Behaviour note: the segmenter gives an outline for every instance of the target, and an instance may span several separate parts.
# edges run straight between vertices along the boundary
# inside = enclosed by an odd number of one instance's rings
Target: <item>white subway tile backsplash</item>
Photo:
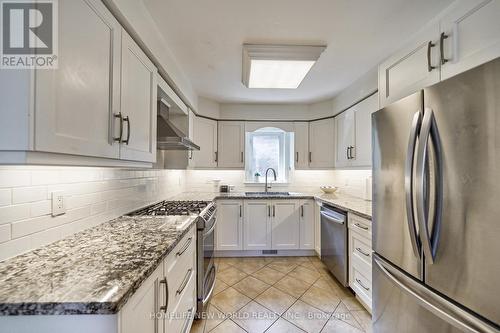
[[[30,208],[30,216],[33,217],[37,217],[39,216],[51,214],[52,208],[52,204],[51,200],[43,200],[37,202],[31,203]]]
[[[32,249],[30,237],[24,237],[2,243],[0,243],[0,261],[17,255]]]
[[[5,242],[11,239],[11,225],[9,224],[2,224],[4,225],[0,225],[0,243],[1,243]]]
[[[12,187],[25,186],[29,186],[31,182],[31,175],[29,170],[11,170],[2,168],[0,171],[0,188]]]
[[[0,225],[3,224],[12,222],[24,219],[30,217],[30,205],[28,204],[24,204],[22,205],[14,205],[10,206],[0,207]]]
[[[13,188],[12,193],[12,200],[13,204],[16,204],[32,202],[43,200],[47,198],[47,187],[42,186],[40,187],[27,187]]]
[[[12,191],[9,187],[9,189],[0,189],[0,206],[12,205]]]
[[[60,177],[60,170],[56,169],[52,169],[50,170],[33,170],[31,173],[31,184],[34,185],[45,185],[56,184],[61,182]]]

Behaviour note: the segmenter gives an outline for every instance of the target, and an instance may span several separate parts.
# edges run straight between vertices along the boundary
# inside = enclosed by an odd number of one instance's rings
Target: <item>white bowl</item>
[[[325,193],[332,193],[336,192],[338,188],[334,186],[321,186],[320,189]]]

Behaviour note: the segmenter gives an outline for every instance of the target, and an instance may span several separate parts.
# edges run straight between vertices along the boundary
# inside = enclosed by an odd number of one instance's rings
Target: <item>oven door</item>
[[[205,222],[205,228],[198,231],[198,293],[197,315],[200,316],[211,297],[215,285],[216,275],[216,268],[214,262],[215,238],[215,229],[217,220],[216,220],[215,213],[209,220]]]

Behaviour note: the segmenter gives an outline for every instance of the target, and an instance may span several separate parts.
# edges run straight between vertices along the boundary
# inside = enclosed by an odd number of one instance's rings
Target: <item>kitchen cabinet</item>
[[[308,154],[309,154],[309,122],[294,122],[294,157],[295,169],[307,169],[309,166]]]
[[[112,139],[119,134],[114,128],[117,122],[113,115],[120,112],[121,39],[122,29],[119,23],[99,0],[78,0],[59,2],[59,56],[59,68],[55,70],[37,70],[34,82],[34,147],[36,151],[109,158],[120,158],[120,144]],[[16,97],[21,100],[29,100],[29,94]],[[12,137],[2,141],[7,144],[12,142]],[[13,98],[11,96],[5,96],[2,100]]]
[[[272,243],[271,232],[272,234],[271,205],[268,200],[244,200],[244,207],[243,248],[245,250],[266,250],[271,249]]]
[[[193,141],[200,146],[200,151],[192,151],[192,166],[195,168],[217,168],[217,121],[201,117],[194,116],[193,123]]]
[[[276,200],[269,202],[272,208],[271,219],[272,230],[271,235],[272,240],[271,243],[271,248],[275,250],[283,250],[300,249],[300,227],[299,202],[296,200]]]
[[[218,166],[221,168],[244,168],[244,159],[245,137],[245,123],[240,121],[218,121]]]
[[[124,30],[122,32],[122,50],[121,99],[121,112],[123,119],[124,132],[122,142],[120,149],[120,158],[127,160],[135,160],[153,162],[156,160],[156,120],[157,72],[156,68],[146,55]]]
[[[324,120],[311,121],[309,124],[309,168],[333,168],[335,164],[335,122],[333,118],[323,119]]]
[[[468,1],[462,0],[456,2],[455,6],[441,19],[441,32],[445,38],[443,41],[443,56],[441,70],[441,79],[444,80],[448,78],[496,58],[500,56],[500,1],[496,0],[478,0]]]
[[[300,244],[299,248],[303,250],[313,250],[315,247],[315,200],[301,200],[299,203],[299,224],[300,232],[299,230],[300,238]]]
[[[320,213],[322,205],[323,204],[319,201],[315,201],[314,204],[314,249],[318,256],[321,256],[321,217]]]
[[[336,122],[337,143],[336,167],[366,167],[371,166],[371,155],[372,151],[371,136],[371,114],[378,110],[378,95],[374,94],[345,111],[335,118]]]
[[[216,240],[216,251],[235,250],[243,250],[243,200],[219,200],[217,203],[217,217]]]

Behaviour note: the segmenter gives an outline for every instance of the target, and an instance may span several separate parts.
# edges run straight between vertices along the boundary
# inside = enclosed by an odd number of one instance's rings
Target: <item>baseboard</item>
[[[278,250],[276,254],[263,254],[261,250],[248,250],[236,251],[232,250],[230,251],[215,251],[215,257],[269,257],[292,256],[317,256],[315,250]]]

